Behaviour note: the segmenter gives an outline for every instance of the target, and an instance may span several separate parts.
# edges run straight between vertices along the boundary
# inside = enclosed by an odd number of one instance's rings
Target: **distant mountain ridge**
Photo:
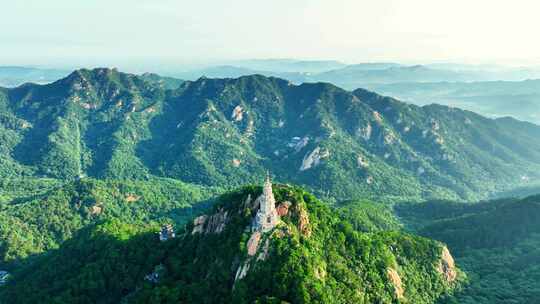
[[[374,85],[369,87],[377,92],[421,105],[423,104],[438,103],[464,108],[493,117],[510,116],[535,123],[540,125],[540,80],[535,80],[471,82],[469,83],[451,82],[414,83],[410,82]]]
[[[48,69],[28,67],[16,66],[0,66],[0,86],[4,86],[13,87],[29,82],[38,83],[47,83],[55,81],[69,74],[69,71],[62,70],[58,69]]]
[[[511,116],[518,119],[540,124],[540,107],[537,81],[540,77],[540,68],[510,68],[486,65],[433,64],[421,65],[405,65],[394,63],[377,62],[345,65],[314,71],[303,69],[299,64],[297,70],[289,69],[282,70],[269,64],[265,65],[252,64],[217,66],[175,74],[182,79],[196,80],[201,76],[216,78],[234,78],[254,74],[283,78],[298,84],[306,82],[329,82],[341,87],[352,90],[361,87],[419,105],[437,103],[469,110],[490,117]]]
[[[281,79],[256,75],[230,79],[208,79],[180,82],[177,89],[169,89],[158,81],[109,69],[77,70],[68,77],[48,85],[28,85],[0,91],[0,136],[2,143],[0,154],[0,177],[41,176],[72,179],[86,176],[122,179],[146,179],[152,176],[170,177],[195,184],[232,187],[256,180],[268,169],[282,180],[304,185],[321,195],[336,199],[381,196],[401,200],[435,197],[462,199],[478,199],[492,193],[538,181],[540,162],[540,127],[510,119],[491,120],[473,113],[437,105],[417,107],[361,89],[350,92],[326,83],[308,83],[300,85]]]
[[[185,79],[194,80],[202,76],[217,78],[237,77],[255,74],[284,78],[296,83],[325,81],[347,89],[355,89],[361,87],[371,87],[377,85],[404,83],[468,82],[491,81],[520,81],[540,78],[540,67],[507,67],[484,65],[446,64],[420,64],[410,65],[388,62],[371,62],[351,64],[336,63],[331,61],[303,61],[255,60],[253,61],[240,61],[203,67],[181,72],[172,72],[172,75]]]
[[[364,88],[418,105],[437,103],[469,110],[490,117],[510,116],[518,119],[540,124],[540,113],[538,87],[535,82],[540,78],[540,67],[509,67],[485,64],[481,65],[446,63],[416,64],[412,65],[389,62],[370,62],[350,64],[329,60],[261,59],[251,60],[239,60],[203,65],[186,65],[166,68],[161,67],[159,71],[170,77],[158,76],[166,89],[174,89],[184,80],[194,81],[202,77],[213,78],[236,78],[255,74],[286,79],[296,84],[308,82],[329,82],[349,90]],[[0,67],[0,86],[13,87],[28,82],[33,82],[42,84],[52,82],[66,76],[69,72],[59,70],[21,67]],[[146,73],[139,76],[145,78],[153,74]]]

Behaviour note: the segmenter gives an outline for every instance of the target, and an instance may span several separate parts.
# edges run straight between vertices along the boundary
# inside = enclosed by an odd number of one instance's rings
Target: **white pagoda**
[[[254,219],[252,226],[252,230],[255,231],[267,232],[276,226],[279,221],[279,217],[276,210],[276,202],[272,190],[272,184],[270,178],[270,176],[267,172],[267,176],[264,185],[263,189],[263,193],[258,197],[256,202],[259,206],[259,209]]]

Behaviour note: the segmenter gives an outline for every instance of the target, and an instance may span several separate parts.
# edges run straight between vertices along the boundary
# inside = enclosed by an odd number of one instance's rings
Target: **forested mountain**
[[[488,119],[470,112],[437,105],[418,107],[360,89],[350,92],[326,83],[313,83],[294,85],[284,80],[255,75],[232,79],[207,79],[165,84],[149,76],[141,77],[109,69],[77,70],[63,79],[48,85],[28,85],[0,91],[0,176],[7,178],[30,176],[69,179],[84,177],[145,180],[154,176],[174,178],[189,183],[208,186],[234,187],[258,180],[268,168],[282,181],[304,185],[321,195],[337,200],[358,197],[372,197],[402,200],[428,198],[478,199],[494,192],[536,182],[540,174],[540,127],[510,119]]]
[[[2,193],[0,205],[0,269],[12,270],[33,261],[32,257],[57,248],[66,240],[71,238],[80,229],[106,219],[120,219],[126,223],[168,223],[183,224],[194,215],[211,205],[211,200],[222,189],[192,185],[169,179],[155,179],[142,181],[128,180],[124,181],[84,179],[65,183],[59,180],[22,178],[15,180],[0,180],[0,187]]]
[[[540,122],[539,89],[538,81],[540,74],[539,68],[516,68],[486,65],[432,64],[410,66],[394,63],[365,63],[345,65],[334,65],[330,62],[325,63],[309,62],[304,65],[299,62],[283,63],[263,60],[251,62],[247,61],[233,62],[226,66],[212,66],[187,72],[170,72],[175,76],[184,79],[195,80],[202,76],[219,78],[238,77],[254,74],[283,78],[296,83],[324,81],[351,90],[361,87],[418,105],[437,103],[465,109],[491,117],[509,116],[538,124]],[[320,67],[318,70],[308,69],[312,65]]]
[[[160,81],[163,88],[176,89],[182,81],[177,79],[196,80],[201,77],[216,78],[235,78],[255,74],[286,79],[296,84],[324,81],[346,89],[353,90],[360,87],[418,105],[436,103],[466,109],[490,117],[510,116],[518,119],[536,123],[540,122],[538,107],[538,79],[540,75],[539,68],[524,68],[483,65],[438,64],[408,65],[380,62],[352,64],[347,65],[336,61],[319,61],[284,59],[270,59],[266,60],[244,60],[225,62],[219,64],[202,66],[180,66],[166,68],[162,67],[156,71],[173,77],[166,77],[148,73],[139,75],[149,81]],[[28,82],[49,83],[66,76],[70,72],[59,70],[22,67],[0,67],[0,86],[13,87]]]
[[[155,232],[160,227],[130,224],[117,220],[112,220],[83,229],[58,249],[36,259],[34,264],[17,269],[6,287],[0,290],[0,299],[14,303],[268,303],[432,303],[459,285],[464,276],[455,266],[449,251],[441,243],[401,232],[388,231],[387,219],[391,221],[392,215],[379,206],[368,203],[346,205],[334,210],[318,201],[314,196],[298,188],[284,185],[274,185],[273,193],[261,195],[261,187],[250,186],[225,194],[218,199],[211,210],[180,230],[175,238],[160,242]],[[277,210],[278,222],[266,230],[260,230],[254,221],[268,199]],[[349,215],[355,213],[354,223],[338,214]]]
[[[437,105],[415,106],[362,89],[348,91],[327,83],[294,84],[282,79],[257,75],[235,78],[186,81],[149,74],[138,76],[111,69],[80,70],[48,85],[29,84],[0,90],[0,268],[12,274],[0,290],[0,298],[7,303],[107,303],[190,302],[217,303],[224,300],[241,303],[348,303],[353,299],[361,303],[434,303],[438,298],[445,303],[505,303],[505,298],[528,302],[538,296],[531,279],[538,277],[536,266],[509,276],[508,271],[523,269],[538,258],[537,197],[472,204],[462,203],[504,193],[531,193],[540,182],[540,126],[508,118],[490,119],[468,111]],[[282,223],[270,232],[262,234],[253,252],[253,231],[248,229],[258,206],[253,199],[262,191],[256,186],[243,187],[216,199],[216,195],[249,183],[259,183],[268,170],[282,183],[299,184],[322,198],[326,206],[302,189],[285,184],[273,187]],[[159,243],[156,233],[164,223],[174,224],[179,237]],[[461,203],[411,203],[433,199],[452,199]],[[467,275],[456,269],[448,249],[440,241],[446,243]],[[402,201],[396,217],[390,205]],[[519,293],[501,291],[506,283]],[[404,232],[403,228],[438,242]],[[493,285],[485,285],[488,275]]]
[[[522,199],[503,199],[475,204],[465,204],[440,201],[423,204],[401,205],[398,209],[398,214],[412,232],[445,242],[456,258],[457,263],[468,274],[468,282],[463,289],[454,295],[443,300],[442,303],[470,304],[534,303],[540,298],[540,291],[538,284],[540,269],[538,262],[540,258],[540,196],[536,195]]]
[[[194,80],[202,76],[219,78],[238,77],[257,73],[267,76],[274,76],[300,83],[307,82],[326,81],[347,89],[354,89],[359,87],[370,88],[378,85],[407,83],[413,84],[445,82],[458,83],[498,81],[520,81],[540,78],[540,69],[536,67],[510,67],[491,65],[443,64],[423,64],[409,65],[390,62],[373,62],[350,64],[328,61],[269,60],[241,60],[188,69],[183,71],[167,71],[167,74],[190,80]]]

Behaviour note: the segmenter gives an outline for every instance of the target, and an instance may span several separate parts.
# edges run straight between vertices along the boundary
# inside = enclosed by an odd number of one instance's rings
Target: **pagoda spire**
[[[260,230],[264,232],[268,231],[276,225],[279,220],[275,206],[276,202],[273,194],[271,178],[270,177],[270,173],[267,171],[266,177],[263,188],[263,192],[257,199],[259,205],[259,209],[255,217],[253,225],[253,230]]]

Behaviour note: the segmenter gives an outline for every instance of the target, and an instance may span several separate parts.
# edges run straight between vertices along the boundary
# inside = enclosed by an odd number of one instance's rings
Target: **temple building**
[[[167,225],[163,225],[160,232],[159,233],[159,237],[160,241],[166,241],[170,239],[175,238],[175,233],[172,225],[170,224],[165,224]]]
[[[259,209],[254,219],[252,226],[252,231],[257,231],[266,232],[270,230],[276,226],[279,221],[279,217],[276,210],[276,202],[272,190],[272,184],[268,173],[263,188],[263,193],[257,198],[256,205],[258,202]]]

